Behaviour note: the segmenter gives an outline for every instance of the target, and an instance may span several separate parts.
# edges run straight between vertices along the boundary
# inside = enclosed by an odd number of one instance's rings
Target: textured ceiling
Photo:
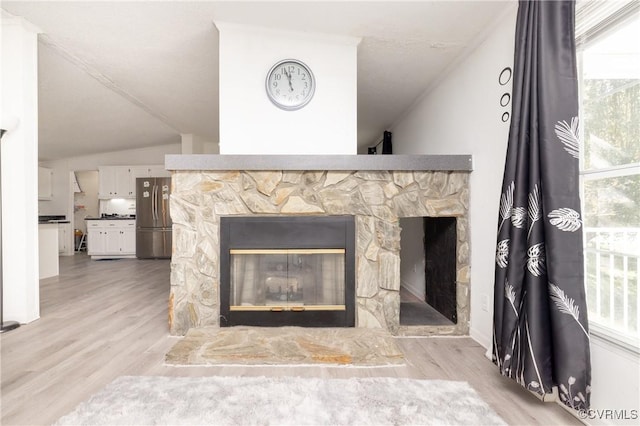
[[[326,2],[212,1],[188,2],[58,2],[2,1],[2,9],[13,15],[23,17],[40,28],[39,74],[40,160],[180,142],[180,133],[192,133],[216,142],[218,138],[218,34],[212,22],[216,20],[275,28],[361,37],[358,53],[358,144],[361,149],[376,143],[380,137],[453,62],[475,45],[484,32],[514,1],[499,1]]]

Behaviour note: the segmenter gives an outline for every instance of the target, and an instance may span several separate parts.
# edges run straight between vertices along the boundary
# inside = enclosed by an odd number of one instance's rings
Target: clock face
[[[276,63],[267,74],[266,83],[266,91],[269,98],[275,105],[284,110],[294,110],[302,108],[312,99],[315,89],[315,82],[314,77],[309,67],[305,64],[297,60],[288,59]]]

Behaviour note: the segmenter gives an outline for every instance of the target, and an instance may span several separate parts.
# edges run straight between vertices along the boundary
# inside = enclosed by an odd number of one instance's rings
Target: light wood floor
[[[511,381],[500,376],[494,366],[484,355],[485,350],[470,338],[399,338],[398,342],[407,359],[406,366],[377,368],[285,367],[170,367],[163,364],[163,355],[178,339],[168,335],[167,308],[169,285],[169,261],[147,260],[90,261],[84,253],[71,257],[61,257],[60,276],[41,281],[41,319],[2,335],[1,340],[1,424],[6,425],[31,425],[50,424],[117,377],[123,375],[210,376],[289,376],[318,377],[383,376],[467,381],[508,424],[581,424],[578,420],[554,403],[543,403]]]

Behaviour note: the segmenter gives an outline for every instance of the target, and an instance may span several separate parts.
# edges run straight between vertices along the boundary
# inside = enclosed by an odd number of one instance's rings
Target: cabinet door
[[[133,198],[134,191],[130,186],[130,167],[126,166],[104,166],[99,168],[99,198],[103,199],[116,198]]]
[[[87,255],[101,255],[105,254],[106,248],[106,236],[103,229],[99,227],[90,227],[87,232]]]
[[[136,238],[135,223],[127,226],[120,229],[120,246],[121,254],[125,254],[129,255],[131,254],[135,254],[136,250]]]
[[[130,188],[130,168],[126,166],[122,167],[116,167],[115,177],[116,189],[116,193],[118,198],[131,198],[132,191]]]
[[[105,254],[120,254],[120,240],[119,229],[106,229],[105,232]]]
[[[116,180],[116,167],[107,166],[105,167],[99,167],[99,198],[104,199],[114,198],[117,197]]]
[[[59,254],[62,254],[67,252],[68,238],[68,234],[67,229],[68,231],[69,226],[68,224],[64,224],[60,223],[62,224],[58,224],[58,250]]]
[[[102,222],[104,228],[105,240],[105,254],[120,254],[120,230],[119,221],[113,220],[103,221]]]
[[[38,167],[38,200],[52,200],[52,190],[53,170],[48,168],[42,167]]]
[[[64,253],[66,250],[65,237],[65,228],[60,225],[58,225],[58,250],[59,254]]]

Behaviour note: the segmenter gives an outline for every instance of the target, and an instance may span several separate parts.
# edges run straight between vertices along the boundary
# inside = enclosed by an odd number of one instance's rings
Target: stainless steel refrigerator
[[[164,177],[136,178],[136,256],[141,259],[162,258],[170,258],[172,253],[172,223],[169,211],[169,200],[171,184],[170,178]]]

